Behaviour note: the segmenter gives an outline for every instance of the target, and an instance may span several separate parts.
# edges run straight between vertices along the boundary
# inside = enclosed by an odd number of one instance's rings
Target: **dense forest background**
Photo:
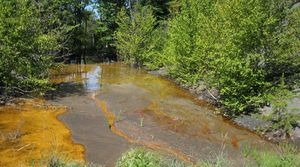
[[[113,61],[120,61],[154,70],[159,69],[165,69],[168,75],[179,83],[188,86],[197,86],[204,85],[215,101],[223,108],[225,113],[232,116],[243,113],[256,112],[258,108],[268,105],[273,105],[274,113],[271,119],[277,123],[278,128],[289,129],[295,121],[292,114],[286,111],[287,100],[292,96],[292,90],[299,89],[300,55],[300,14],[299,1],[293,0],[148,0],[13,0],[0,0],[0,92],[3,97],[43,91],[49,88],[48,80],[49,70],[61,63],[79,63]],[[216,90],[217,93],[210,93],[209,90]]]
[[[129,13],[133,11],[133,5],[138,2],[134,0],[55,0],[51,1],[45,0],[11,0],[13,1],[0,0],[0,62],[0,91],[2,95],[21,94],[31,93],[32,91],[39,92],[48,88],[48,83],[49,69],[54,67],[59,63],[87,63],[87,61],[99,62],[117,60],[117,52],[115,44],[114,34],[118,26],[116,19],[119,11],[123,8]],[[155,13],[157,17],[162,19],[167,17],[168,13],[168,1],[157,1],[138,1],[144,5],[153,5],[155,8]]]

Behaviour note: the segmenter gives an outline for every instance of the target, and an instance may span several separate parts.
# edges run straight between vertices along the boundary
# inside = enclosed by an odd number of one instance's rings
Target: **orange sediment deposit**
[[[188,163],[196,164],[195,163],[195,161],[191,159],[191,157],[185,154],[179,150],[174,148],[172,148],[169,146],[161,143],[153,142],[148,142],[134,139],[134,138],[117,128],[115,124],[116,120],[114,113],[110,112],[107,107],[106,102],[100,100],[95,97],[96,95],[94,92],[92,95],[92,98],[100,108],[107,120],[110,128],[112,132],[121,137],[127,140],[127,141],[131,143],[136,144],[155,150],[159,150],[165,152],[174,156]]]
[[[238,145],[239,142],[238,139],[234,134],[231,138],[231,143],[233,147],[238,148],[239,147],[239,143]]]
[[[76,144],[71,140],[71,131],[61,122],[56,118],[61,114],[65,113],[68,110],[64,107],[59,107],[47,104],[42,100],[22,100],[14,104],[0,107],[0,166],[10,167],[21,166],[27,166],[32,163],[39,164],[53,154],[62,156],[67,159],[73,159],[77,161],[84,161],[84,148],[82,145]]]

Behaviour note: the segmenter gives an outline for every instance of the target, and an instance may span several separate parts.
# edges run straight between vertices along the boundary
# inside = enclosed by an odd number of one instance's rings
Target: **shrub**
[[[121,60],[123,60],[131,64],[135,64],[141,67],[145,63],[147,58],[147,54],[152,51],[151,36],[153,34],[155,23],[156,25],[156,20],[153,14],[152,7],[150,6],[143,6],[137,2],[133,8],[133,12],[128,14],[124,8],[118,13],[117,20],[118,28],[114,36],[116,40],[116,47]]]
[[[145,149],[140,148],[136,148],[130,150],[124,154],[122,156],[117,162],[116,166],[119,167],[157,167],[161,166],[161,160],[159,156],[153,152],[144,150]]]
[[[0,1],[0,77],[0,94],[16,95],[27,93],[33,90],[43,90],[47,88],[48,70],[53,64],[54,52],[59,49],[59,38],[57,34],[58,28],[49,28],[56,18],[49,17],[48,20],[43,20],[43,14],[47,15],[46,11],[41,12],[41,8],[35,2],[26,0],[17,0],[13,1]],[[47,22],[47,25],[43,24]]]
[[[174,17],[169,23],[168,39],[164,52],[167,61],[166,64],[172,77],[185,84],[197,84],[200,80],[204,80],[208,84],[220,90],[220,97],[219,101],[225,108],[229,115],[237,115],[248,111],[252,111],[265,103],[264,96],[272,86],[276,84],[283,73],[288,77],[299,73],[300,66],[299,53],[300,44],[298,35],[300,30],[299,21],[299,8],[292,10],[288,8],[289,4],[283,0],[273,0],[269,1],[259,0],[227,0],[223,1],[203,0],[183,0],[181,3],[181,12]]]
[[[270,102],[272,108],[272,112],[268,117],[267,115],[267,120],[272,121],[272,123],[271,127],[268,127],[272,130],[281,130],[283,131],[283,135],[289,135],[292,130],[297,124],[297,118],[295,113],[293,111],[295,110],[288,110],[287,105],[288,107],[288,102],[294,97],[293,93],[288,90],[284,82],[284,78],[282,76],[280,86],[273,88],[271,93],[267,97]]]
[[[64,158],[53,155],[53,156],[50,157],[47,161],[47,167],[101,167],[101,165],[91,164],[90,163],[88,164],[80,162],[72,161],[64,159]]]
[[[297,149],[293,146],[289,145],[281,145],[279,152],[261,151],[256,150],[258,149],[246,149],[245,154],[246,157],[250,157],[254,159],[256,163],[259,167],[295,167],[300,166],[300,154],[297,153]]]

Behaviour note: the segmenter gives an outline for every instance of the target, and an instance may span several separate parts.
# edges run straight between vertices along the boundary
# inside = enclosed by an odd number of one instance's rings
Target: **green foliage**
[[[97,19],[97,26],[95,34],[96,42],[96,46],[98,51],[102,58],[116,58],[116,49],[114,45],[114,40],[113,35],[116,30],[117,26],[118,26],[116,22],[117,18],[117,14],[123,6],[125,2],[122,0],[117,1],[111,0],[104,0],[106,1],[99,0],[97,9],[99,14],[99,19]]]
[[[55,0],[51,1],[43,0],[37,2],[29,0],[21,0],[9,1],[1,0],[0,3],[0,88],[0,95],[16,95],[41,92],[49,88],[48,81],[49,69],[56,65],[55,62],[60,61],[65,61],[69,60],[70,55],[84,58],[92,44],[92,40],[90,40],[93,36],[91,31],[94,31],[93,26],[87,26],[92,24],[92,17],[91,12],[85,10],[86,5],[91,2],[88,0],[72,1],[74,0]]]
[[[159,156],[153,152],[147,151],[141,148],[135,148],[137,149],[132,149],[127,152],[128,153],[123,154],[121,158],[118,161],[116,165],[118,167],[157,167],[161,166],[161,160]]]
[[[203,82],[220,91],[218,102],[223,105],[227,114],[233,116],[246,112],[252,112],[266,103],[265,96],[278,81],[283,72],[291,85],[300,74],[300,60],[299,56],[300,44],[299,40],[300,24],[300,8],[290,8],[291,2],[283,0],[273,0],[269,1],[259,0],[226,0],[222,1],[206,0],[182,0],[169,3],[172,16],[167,25],[157,26],[151,7],[138,4],[129,12],[124,9],[119,13],[117,23],[119,27],[115,33],[116,45],[119,55],[122,59],[132,64],[145,65],[152,70],[163,66],[167,67],[170,76],[185,85],[194,85]]]
[[[47,162],[47,167],[102,167],[99,165],[91,164],[87,164],[74,161],[68,161],[56,156],[51,156]]]
[[[267,119],[273,122],[272,126],[270,128],[273,130],[283,130],[284,135],[288,135],[291,131],[296,124],[297,126],[297,118],[295,114],[292,112],[295,110],[290,110],[290,111],[287,109],[288,103],[293,97],[293,94],[287,89],[285,83],[284,84],[284,79],[282,76],[281,81],[279,87],[275,87],[272,92],[268,96],[268,101],[270,101],[272,108],[272,114],[269,115]]]
[[[153,70],[164,66],[164,62],[166,61],[165,57],[166,58],[163,54],[163,50],[167,39],[167,34],[165,33],[166,29],[166,25],[167,26],[165,22],[160,22],[149,37],[149,42],[148,44],[149,50],[145,55],[145,61],[143,64],[148,68]]]
[[[231,162],[227,159],[221,156],[217,156],[215,160],[213,162],[211,161],[203,161],[199,162],[199,166],[204,167],[231,167],[233,165],[232,162]]]
[[[228,115],[236,115],[246,111],[252,111],[264,103],[264,95],[283,73],[288,77],[299,73],[299,35],[299,16],[299,9],[289,10],[286,1],[280,0],[265,1],[261,0],[232,0],[219,1],[207,0],[183,0],[181,3],[181,12],[176,15],[169,23],[169,27],[167,43],[164,50],[165,64],[168,68],[171,76],[180,82],[186,84],[196,84],[201,80],[221,91],[219,101],[225,108]]]
[[[297,154],[297,149],[293,146],[286,145],[282,145],[278,153],[274,152],[258,151],[257,149],[247,149],[244,153],[244,154],[246,157],[250,157],[254,159],[258,167],[295,167],[300,166],[300,155],[298,152]]]
[[[119,55],[121,59],[131,64],[136,64],[139,66],[143,65],[143,63],[147,62],[148,56],[152,50],[153,46],[151,43],[151,36],[153,33],[154,27],[156,23],[156,20],[153,14],[151,6],[142,6],[138,3],[134,5],[132,13],[128,14],[124,8],[119,12],[117,21],[118,27],[117,31],[115,32],[116,46]]]
[[[1,0],[0,3],[0,74],[0,86],[4,87],[0,93],[18,92],[22,94],[30,90],[34,90],[46,87],[47,82],[48,70],[53,64],[52,62],[53,56],[53,51],[57,50],[59,45],[58,42],[58,35],[56,29],[47,29],[44,24],[44,16],[39,6],[31,1],[25,0],[7,1]],[[51,22],[51,19],[47,20]]]

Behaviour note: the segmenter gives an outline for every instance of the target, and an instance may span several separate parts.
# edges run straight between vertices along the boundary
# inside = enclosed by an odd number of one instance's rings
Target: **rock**
[[[197,98],[197,99],[202,100],[206,100],[208,98],[203,95],[199,95]]]
[[[270,116],[272,113],[272,108],[269,106],[264,106],[264,107],[259,109],[259,110],[263,116]]]
[[[207,89],[206,88],[208,97],[214,100],[215,100],[219,99],[220,95],[219,90],[215,88],[210,88],[212,89]]]
[[[163,76],[167,76],[168,74],[168,72],[166,68],[161,68],[157,70],[148,71],[148,73],[153,74],[151,75]]]
[[[202,85],[204,84],[200,85],[195,89],[197,95],[198,94],[199,94],[206,90],[206,85]]]
[[[234,123],[235,122],[239,125],[243,127],[245,127],[253,131],[256,131],[258,127],[259,129],[261,126],[261,128],[270,126],[271,123],[267,121],[256,118],[253,116],[248,115],[245,115],[238,117],[234,119]]]
[[[293,143],[297,146],[298,146],[299,149],[300,147],[300,127],[296,127],[291,133],[291,139]],[[299,123],[300,121],[296,121],[298,122],[298,125],[300,125]]]
[[[300,139],[300,128],[298,127],[297,127],[291,132],[291,136],[292,140]]]
[[[168,74],[168,72],[166,68],[160,68],[158,71],[159,74],[163,76],[167,76]]]

